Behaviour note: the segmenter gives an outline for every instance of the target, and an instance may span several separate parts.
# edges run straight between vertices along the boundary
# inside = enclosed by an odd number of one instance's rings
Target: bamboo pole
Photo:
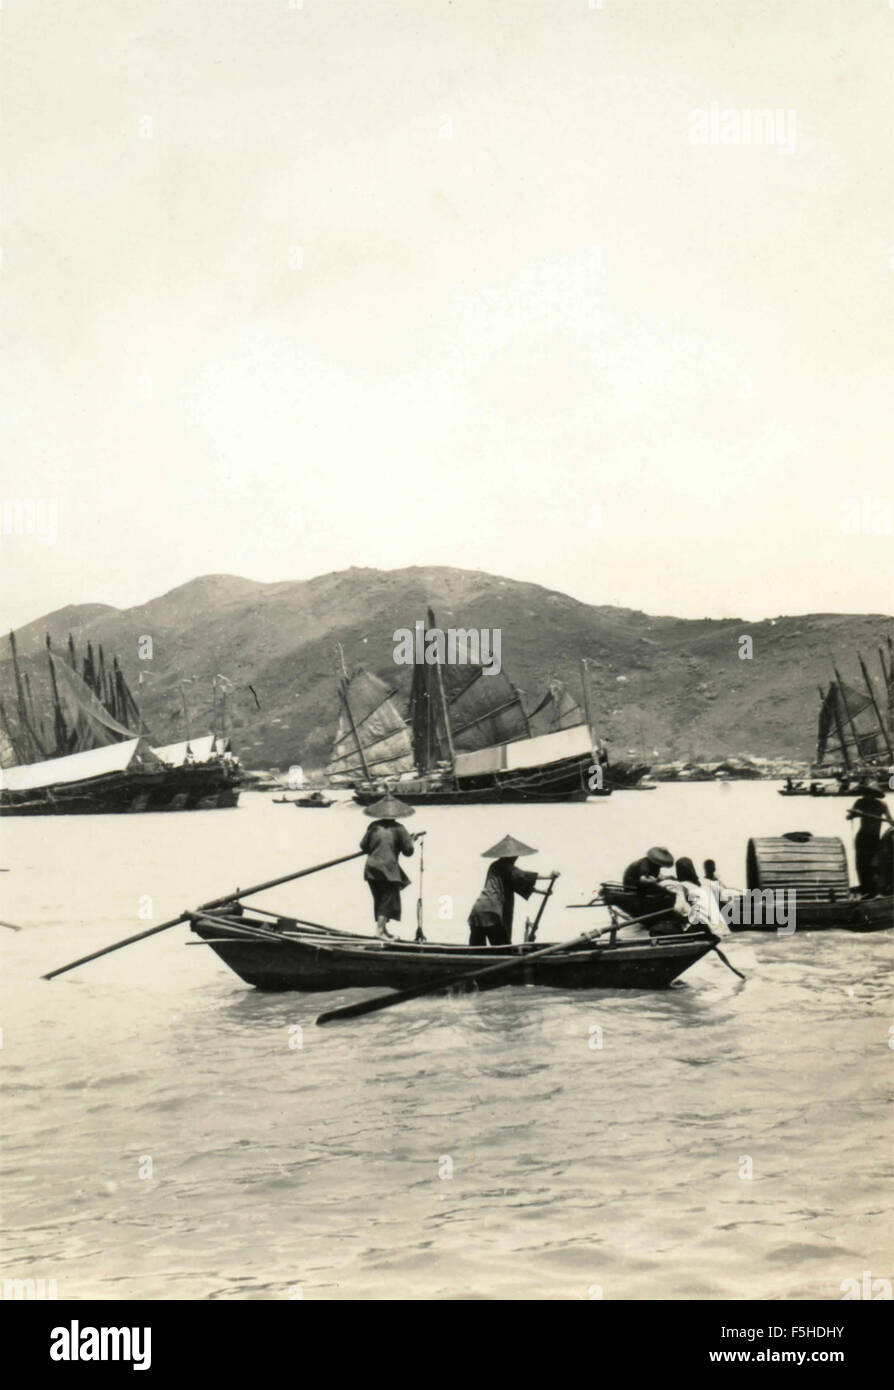
[[[894,758],[894,752],[888,730],[882,718],[871,683],[868,671],[861,655],[858,652],[858,659],[865,682],[886,748],[889,758]]]
[[[859,731],[857,729],[854,718],[851,714],[849,709],[845,692],[845,687],[837,667],[833,666],[844,711],[853,732],[856,755],[858,763],[862,762],[862,754],[860,743]]]
[[[45,980],[50,980],[77,967],[178,925],[195,915],[224,906],[280,885],[350,861],[363,856],[366,852],[361,850],[251,887],[245,890],[237,890],[233,893],[208,902],[193,910],[187,910],[177,917],[108,946],[56,969],[43,976]]]
[[[833,702],[833,712],[846,770],[851,772],[851,763],[846,743],[845,736],[839,713],[839,698],[845,704],[839,676],[837,690],[834,683],[830,685],[830,692],[836,688],[836,696]]]
[[[57,752],[60,756],[67,752],[68,732],[60,702],[49,631],[46,635],[46,643],[48,662],[54,706],[54,717]]]
[[[368,782],[372,781],[371,775],[359,737],[347,695],[347,681],[343,679],[339,682],[339,691],[354,739],[365,778]]]

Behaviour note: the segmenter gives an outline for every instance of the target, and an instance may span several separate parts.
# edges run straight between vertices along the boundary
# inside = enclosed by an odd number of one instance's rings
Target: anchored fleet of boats
[[[89,643],[79,674],[74,642],[70,636],[65,660],[56,655],[47,636],[46,651],[51,697],[49,710],[42,710],[32,691],[30,676],[21,670],[14,635],[9,635],[17,715],[13,718],[0,700],[0,720],[8,746],[17,762],[0,770],[0,815],[90,814],[222,808],[236,806],[243,772],[226,739],[212,734],[154,747],[116,656],[109,671],[100,646],[96,657]]]
[[[571,989],[658,988],[667,986],[711,950],[723,956],[704,905],[687,913],[660,895],[658,909],[644,912],[642,899],[622,884],[606,882],[589,906],[609,911],[610,924],[547,947],[535,943],[536,921],[519,944],[472,946],[427,942],[421,930],[421,884],[417,940],[402,941],[311,923],[241,904],[248,895],[359,856],[352,854],[216,900],[61,969],[51,976],[183,921],[244,981],[261,989],[319,991],[385,987],[396,992],[383,1001],[350,1005],[333,1016],[351,1016],[426,993],[458,988],[490,989],[504,983]],[[532,709],[502,669],[436,660],[415,665],[405,714],[396,688],[363,667],[349,676],[342,657],[338,722],[326,776],[332,787],[347,787],[364,807],[391,791],[409,806],[583,800],[640,784],[648,765],[612,765],[592,719],[587,664],[582,662],[582,706],[557,679]],[[89,643],[80,670],[71,638],[64,660],[46,646],[51,702],[42,712],[10,635],[15,715],[0,702],[0,724],[16,762],[2,769],[0,815],[134,812],[236,806],[243,772],[223,732],[159,746],[151,739],[117,658],[109,669]],[[867,891],[861,868],[862,895],[850,885],[842,840],[801,831],[748,841],[745,891],[725,890],[723,921],[734,930],[791,931],[772,909],[773,902],[795,906],[792,930],[876,931],[894,925],[892,885]],[[880,652],[886,695],[880,705],[862,657],[865,692],[844,683],[839,673],[821,696],[816,767],[835,770],[840,794],[887,772],[894,759],[891,740],[894,709],[894,644]],[[282,801],[305,808],[327,809],[334,801],[317,791]],[[782,794],[798,794],[801,786],[790,780]]]

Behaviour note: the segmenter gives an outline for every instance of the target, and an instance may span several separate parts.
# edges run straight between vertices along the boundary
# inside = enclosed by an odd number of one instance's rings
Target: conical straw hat
[[[482,853],[482,857],[493,858],[518,857],[538,852],[512,836],[506,835],[502,840],[488,850]]]
[[[403,818],[416,814],[414,808],[402,802],[389,793],[380,800],[364,808],[364,814],[376,819]]]
[[[673,865],[674,861],[673,857],[667,849],[663,847],[652,847],[647,852],[647,858],[652,862],[662,866],[668,867]]]

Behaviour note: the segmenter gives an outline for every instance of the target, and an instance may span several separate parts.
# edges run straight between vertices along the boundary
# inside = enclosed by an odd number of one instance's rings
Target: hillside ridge
[[[203,575],[130,609],[97,603],[67,606],[19,628],[16,641],[36,693],[47,693],[44,633],[61,649],[70,630],[81,653],[89,640],[118,656],[157,742],[183,737],[182,680],[193,734],[207,727],[212,716],[212,680],[222,674],[233,684],[227,710],[233,743],[249,767],[324,764],[336,725],[342,649],[348,667],[369,666],[407,698],[410,672],[393,662],[393,633],[433,610],[439,626],[501,628],[503,666],[532,708],[552,677],[559,677],[580,700],[579,658],[590,658],[594,718],[615,757],[713,759],[737,754],[810,759],[814,746],[819,684],[828,684],[836,663],[845,679],[859,685],[858,650],[878,677],[877,647],[894,627],[891,615],[810,614],[781,616],[750,623],[737,618],[685,619],[587,603],[543,585],[449,566],[416,566],[391,571],[359,566],[302,580],[265,583],[225,574]],[[7,647],[0,662],[0,693],[8,710],[15,703]],[[753,658],[739,659],[741,636],[752,638]],[[140,640],[151,637],[152,657],[141,658]]]

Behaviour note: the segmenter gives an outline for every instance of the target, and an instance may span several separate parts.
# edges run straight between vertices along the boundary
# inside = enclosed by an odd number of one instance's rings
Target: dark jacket
[[[479,913],[491,913],[500,917],[510,940],[514,913],[514,897],[516,893],[527,900],[534,890],[537,879],[536,873],[519,869],[507,859],[498,859],[489,867],[482,891],[474,903],[470,917]]]
[[[862,839],[868,841],[881,839],[882,821],[887,821],[887,807],[885,801],[879,797],[872,795],[863,795],[855,802],[852,811],[861,818],[860,828],[858,834]]]
[[[625,871],[623,877],[623,887],[643,892],[655,891],[656,884],[640,882],[644,878],[658,879],[659,868],[646,857],[631,863]]]
[[[363,876],[367,880],[376,877],[381,877],[404,886],[410,882],[399,863],[399,855],[412,856],[414,852],[413,842],[405,827],[394,820],[385,819],[373,822],[366,831],[360,843],[360,849],[368,855]]]

